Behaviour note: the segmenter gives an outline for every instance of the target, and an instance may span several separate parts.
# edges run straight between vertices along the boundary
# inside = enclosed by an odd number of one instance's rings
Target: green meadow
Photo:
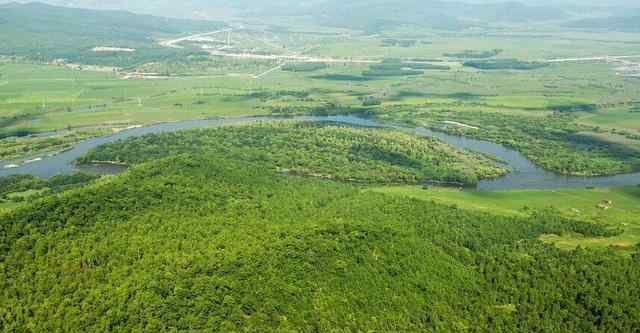
[[[381,187],[370,189],[371,191],[438,203],[476,211],[480,211],[492,214],[508,216],[528,216],[532,211],[542,209],[551,209],[569,218],[597,223],[615,229],[620,229],[624,232],[614,237],[585,237],[578,235],[543,235],[540,239],[551,242],[562,248],[574,248],[579,245],[589,247],[605,247],[612,246],[628,250],[640,241],[640,187],[580,189],[528,190],[486,191],[461,191],[456,189],[432,187],[424,188],[417,186],[399,186],[397,187]]]
[[[6,117],[24,114],[33,115],[22,120],[18,119],[7,128],[25,128],[36,131],[45,131],[61,129],[70,127],[107,126],[122,124],[145,124],[161,121],[171,121],[219,116],[248,115],[262,112],[251,109],[250,105],[234,100],[235,96],[250,88],[243,79],[231,77],[215,79],[181,78],[161,80],[124,80],[114,74],[108,74],[74,70],[46,65],[6,64],[0,68],[8,83],[3,87],[0,106],[2,115]]]

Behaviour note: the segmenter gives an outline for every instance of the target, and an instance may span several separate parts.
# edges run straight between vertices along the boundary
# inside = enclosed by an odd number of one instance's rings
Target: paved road
[[[275,67],[268,70],[260,74],[253,76],[254,79],[258,79],[268,74],[281,68],[286,65],[286,62],[283,62]]]
[[[287,55],[265,54],[239,53],[233,53],[223,52],[215,50],[211,50],[209,53],[216,56],[244,59],[276,60],[292,61],[313,62],[336,63],[358,63],[365,64],[380,63],[380,60],[359,59],[351,58],[341,58],[319,57],[300,55]]]
[[[640,55],[631,55],[629,56],[601,56],[595,57],[573,58],[566,58],[546,60],[546,62],[554,63],[561,62],[577,62],[588,61],[611,60],[616,60],[625,59],[636,58],[640,58]]]
[[[160,45],[167,47],[176,48],[184,48],[175,44],[177,44],[181,42],[190,40],[195,38],[204,37],[220,33],[233,31],[232,30],[231,28],[226,28],[228,29],[223,29],[215,31],[197,34],[192,35],[179,38],[160,42]]]

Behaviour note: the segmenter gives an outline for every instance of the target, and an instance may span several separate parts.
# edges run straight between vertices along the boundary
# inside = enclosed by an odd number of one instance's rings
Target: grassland
[[[507,216],[528,216],[533,210],[546,209],[552,209],[569,218],[588,221],[609,227],[623,229],[623,233],[613,237],[586,237],[578,235],[543,235],[540,239],[551,242],[562,248],[574,248],[579,245],[589,247],[606,247],[611,246],[618,247],[625,251],[631,250],[636,244],[640,243],[640,187],[584,189],[530,190],[490,191],[462,191],[446,188],[431,187],[426,189],[414,186],[402,186],[398,187],[381,187],[371,189],[372,191],[456,206],[460,208]]]
[[[110,134],[114,131],[101,128],[97,129],[92,129],[76,131],[66,131],[44,136],[10,137],[0,140],[0,160],[5,161],[18,159],[26,156],[37,157],[40,155],[52,154],[72,148],[78,142],[91,137],[106,135]]]
[[[585,114],[578,120],[586,124],[600,127],[604,129],[612,129],[627,130],[635,133],[639,133],[638,129],[640,129],[640,117],[637,112],[629,112],[630,107],[626,106],[620,106],[612,108],[608,108],[592,114]]]
[[[31,197],[40,195],[44,193],[49,189],[45,188],[43,189],[35,190],[33,189],[21,192],[11,193],[7,195],[7,198],[11,200],[20,201],[25,200]]]
[[[322,45],[318,45],[313,50],[313,54],[322,55],[334,55],[348,57],[354,57],[361,56],[359,50],[365,49],[370,50],[367,55],[379,57],[412,57],[419,56],[427,58],[440,58],[446,53],[460,53],[468,50],[483,51],[489,51],[495,49],[504,49],[498,58],[516,58],[532,60],[573,57],[588,57],[597,54],[629,54],[640,51],[640,47],[637,43],[640,39],[636,33],[608,32],[604,33],[565,31],[559,29],[540,32],[520,31],[516,28],[510,32],[452,32],[444,33],[440,31],[413,31],[406,29],[399,28],[393,31],[387,31],[382,36],[378,35],[361,38],[357,35],[350,38],[346,38],[342,36]],[[385,47],[382,41],[385,37],[390,38],[407,38],[412,37],[420,41],[429,41],[429,44],[418,43],[413,47]]]
[[[544,37],[553,48],[543,43],[525,44],[526,37],[506,39],[494,36],[430,35],[432,43],[413,48],[393,47],[381,47],[378,54],[376,47],[385,38],[355,36],[346,40],[336,37],[320,37],[303,33],[285,33],[279,40],[291,52],[308,49],[306,54],[322,57],[362,57],[358,50],[368,49],[367,58],[378,59],[398,57],[447,60],[441,64],[454,67],[449,71],[428,71],[423,76],[378,78],[364,82],[335,81],[316,79],[326,74],[360,76],[369,66],[354,64],[330,64],[328,68],[311,73],[297,73],[275,72],[262,79],[251,79],[253,75],[263,72],[275,65],[274,61],[209,58],[200,56],[141,65],[141,70],[182,76],[171,80],[140,81],[123,81],[114,75],[80,72],[42,66],[5,64],[0,70],[4,96],[12,97],[3,101],[4,108],[0,111],[3,116],[41,109],[43,102],[48,99],[49,108],[71,108],[70,116],[52,115],[43,122],[51,127],[60,127],[69,124],[100,124],[107,118],[134,122],[181,118],[177,116],[172,117],[163,113],[183,114],[188,113],[187,118],[213,114],[228,115],[243,113],[248,114],[256,113],[253,103],[240,103],[232,98],[249,91],[262,90],[272,91],[304,89],[325,99],[352,104],[360,103],[353,95],[384,95],[397,105],[417,103],[415,96],[405,96],[412,92],[419,92],[427,104],[429,96],[473,95],[479,98],[457,106],[492,111],[547,110],[551,107],[569,103],[600,104],[597,115],[612,122],[625,117],[625,126],[631,126],[626,120],[636,116],[624,114],[624,110],[608,113],[611,107],[630,102],[638,95],[640,83],[616,75],[610,65],[602,63],[564,63],[533,71],[481,71],[461,67],[461,62],[455,59],[446,59],[442,55],[462,48],[478,50],[505,49],[499,57],[529,60],[585,56],[575,45],[561,43],[569,37],[559,33]],[[633,53],[637,51],[632,36],[612,34],[572,36],[585,44],[584,51],[599,54],[607,47],[609,52]],[[108,106],[91,116],[83,115],[76,108],[93,104]],[[238,47],[254,47],[255,39],[263,39],[262,35],[253,36],[254,41],[239,34]],[[608,38],[622,38],[620,51],[610,46],[619,44],[601,42]],[[203,104],[194,105],[200,95],[208,95]],[[348,53],[340,53],[342,43],[346,44]],[[265,51],[275,52],[274,47],[265,47]],[[459,99],[453,98],[450,102],[461,103]],[[551,49],[558,54],[543,53]],[[22,95],[25,90],[30,92],[28,96]],[[400,32],[391,35],[403,36]],[[112,99],[120,99],[116,104]]]
[[[327,69],[307,74],[276,72],[265,80],[253,80],[249,77],[256,72],[249,71],[232,75],[214,75],[210,77],[183,77],[164,80],[122,80],[116,75],[72,70],[51,66],[16,64],[4,64],[0,69],[4,82],[2,94],[1,114],[4,118],[26,113],[41,114],[42,120],[32,124],[27,121],[17,121],[12,127],[31,127],[37,130],[47,130],[69,126],[87,126],[118,121],[128,123],[181,119],[215,115],[256,114],[254,107],[262,105],[253,101],[241,101],[243,96],[253,91],[301,90],[301,84],[307,84],[307,92],[328,101],[357,104],[359,94],[386,95],[386,105],[424,104],[433,108],[454,104],[458,108],[488,111],[545,111],[554,106],[579,103],[588,104],[629,102],[638,87],[629,82],[609,76],[609,69],[600,65],[561,65],[531,73],[480,72],[469,70],[451,72],[435,71],[422,76],[404,79],[382,78],[360,82],[322,80],[323,75],[334,74],[359,76],[367,66],[350,66],[332,65]],[[638,117],[621,109],[616,112],[601,110],[594,121],[601,123],[604,118],[615,124],[633,127],[628,121]],[[618,90],[610,85],[630,85],[626,90]],[[586,77],[573,74],[580,71],[591,73]],[[601,79],[615,81],[608,84]],[[193,104],[201,100],[205,104]],[[47,111],[42,110],[45,103]]]
[[[1,114],[7,118],[22,114],[33,115],[25,120],[17,119],[5,129],[25,128],[35,131],[46,131],[69,128],[93,126],[111,126],[127,124],[141,124],[162,121],[170,121],[228,115],[254,114],[252,107],[233,98],[250,88],[242,78],[224,77],[212,82],[221,83],[224,79],[225,85],[218,87],[213,85],[211,80],[203,78],[146,81],[124,80],[113,74],[96,73],[71,70],[54,66],[5,64],[1,69],[3,76],[9,83],[4,86],[2,92]]]
[[[16,208],[17,208],[22,205],[19,203],[12,202],[0,201],[0,215],[7,213],[8,213]]]
[[[5,136],[65,129],[79,130],[88,127],[114,128],[168,121],[242,115],[332,113],[368,111],[385,120],[434,127],[446,120],[481,128],[477,133],[463,133],[513,146],[546,168],[561,173],[579,175],[612,174],[637,170],[640,164],[635,156],[640,154],[640,113],[631,112],[640,92],[640,81],[616,75],[615,66],[604,62],[576,62],[558,63],[532,70],[479,70],[462,66],[465,59],[449,58],[444,55],[465,52],[482,54],[495,49],[503,50],[491,59],[516,59],[528,61],[599,54],[631,54],[638,51],[638,38],[633,34],[568,32],[554,29],[536,34],[517,31],[508,36],[494,32],[464,33],[446,33],[426,30],[419,36],[414,32],[396,29],[372,37],[337,29],[312,31],[315,27],[295,26],[288,30],[264,32],[247,30],[234,32],[234,45],[227,52],[251,52],[276,56],[297,54],[335,60],[343,59],[346,63],[333,63],[315,68],[312,72],[279,70],[269,71],[282,63],[275,59],[239,59],[208,55],[195,49],[199,44],[192,42],[183,45],[195,53],[180,59],[173,58],[138,65],[138,71],[159,73],[162,79],[148,80],[125,80],[115,73],[95,73],[59,67],[5,60],[0,67],[0,114],[1,130]],[[396,58],[423,63],[413,65],[446,69],[418,71],[397,70],[394,76],[363,76],[382,65],[348,62],[354,60],[382,61]],[[408,45],[385,44],[388,39],[417,41]],[[539,123],[549,127],[532,130],[518,125]],[[558,113],[571,113],[559,122],[553,116]],[[305,66],[294,61],[283,68]],[[559,152],[559,158],[550,157],[552,152]],[[368,49],[366,56],[359,52]],[[497,120],[501,128],[494,128]]]

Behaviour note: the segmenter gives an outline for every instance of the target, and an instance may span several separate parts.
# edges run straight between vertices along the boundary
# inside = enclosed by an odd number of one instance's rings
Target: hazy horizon
[[[221,15],[233,16],[236,11],[253,10],[261,11],[284,8],[289,9],[304,8],[308,6],[334,2],[330,0],[319,0],[303,1],[279,0],[267,2],[260,0],[244,0],[240,1],[220,0],[207,1],[201,0],[180,1],[164,0],[143,1],[109,0],[104,1],[90,0],[40,0],[36,1],[14,0],[0,0],[0,4],[15,3],[43,3],[58,6],[93,9],[114,10],[124,10],[137,13],[164,16],[192,17],[197,18],[207,13],[217,12]],[[518,3],[532,7],[548,6],[563,7],[594,7],[598,8],[617,7],[627,7],[640,8],[640,2],[633,0],[612,0],[604,2],[593,0],[541,0],[534,3],[517,0],[436,0],[432,3],[451,3],[481,5],[488,5]],[[341,1],[341,5],[358,2],[358,1]],[[385,3],[381,1],[372,1],[378,3]]]

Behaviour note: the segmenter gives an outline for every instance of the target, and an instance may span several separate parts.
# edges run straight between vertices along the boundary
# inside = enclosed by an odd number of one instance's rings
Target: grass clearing
[[[565,216],[585,221],[593,222],[615,228],[622,228],[625,232],[618,236],[607,238],[586,238],[574,235],[547,235],[542,237],[543,240],[553,242],[562,248],[574,248],[579,245],[599,247],[614,246],[628,248],[640,242],[640,187],[584,189],[532,190],[488,191],[460,191],[455,189],[432,187],[427,189],[417,186],[399,186],[397,187],[380,187],[369,189],[371,191],[402,196],[451,205],[455,205],[461,208],[482,211],[487,213],[511,216],[526,216],[531,209],[542,209],[553,208]],[[605,201],[611,201],[612,205],[607,209],[597,207]]]
[[[596,113],[590,114],[584,114],[578,121],[594,126],[598,126],[609,129],[613,128],[630,130],[640,135],[640,112],[630,112],[629,106],[624,108],[608,109],[602,110]]]
[[[19,203],[7,201],[0,201],[0,215],[7,213],[21,206],[22,204],[23,203]]]
[[[24,200],[34,196],[40,195],[47,192],[50,189],[46,188],[42,188],[44,189],[36,189],[38,190],[33,189],[21,192],[10,193],[6,195],[6,197],[13,200],[17,199],[20,200]]]

